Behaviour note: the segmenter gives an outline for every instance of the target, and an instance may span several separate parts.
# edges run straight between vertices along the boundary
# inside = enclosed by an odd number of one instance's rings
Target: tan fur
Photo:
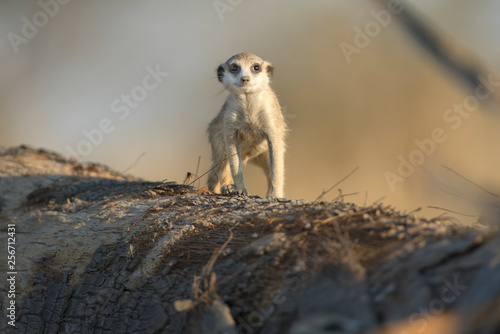
[[[207,184],[210,190],[215,192],[248,194],[245,183],[242,168],[248,161],[264,169],[268,182],[267,197],[284,197],[284,163],[286,126],[278,100],[270,85],[273,72],[273,68],[271,64],[252,54],[240,53],[230,58],[217,69],[219,80],[229,92],[227,99],[219,113],[208,127],[209,140],[212,147],[212,168],[208,176]],[[260,70],[256,71],[256,66],[260,66]]]

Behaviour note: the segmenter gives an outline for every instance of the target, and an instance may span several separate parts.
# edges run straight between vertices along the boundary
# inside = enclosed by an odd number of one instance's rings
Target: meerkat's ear
[[[264,62],[264,67],[266,68],[266,72],[270,80],[271,78],[272,80],[274,69],[274,68],[272,64],[268,62]]]
[[[222,84],[222,82],[224,75],[224,64],[221,64],[217,69],[217,75],[218,79]]]

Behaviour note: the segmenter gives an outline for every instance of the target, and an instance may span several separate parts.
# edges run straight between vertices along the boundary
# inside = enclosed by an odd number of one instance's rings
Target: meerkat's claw
[[[224,195],[233,195],[244,196],[248,196],[247,190],[245,189],[237,189],[234,184],[228,184],[230,185],[226,185],[221,188],[221,193]]]

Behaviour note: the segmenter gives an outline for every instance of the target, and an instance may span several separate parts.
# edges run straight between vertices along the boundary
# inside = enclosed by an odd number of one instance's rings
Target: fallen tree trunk
[[[378,333],[495,333],[500,331],[500,237],[488,228],[460,226],[444,219],[420,219],[383,205],[360,207],[342,202],[310,202],[298,200],[224,196],[212,194],[174,183],[147,182],[117,173],[97,164],[82,164],[64,159],[56,154],[26,147],[6,149],[0,155],[0,215],[2,231],[8,232],[9,223],[15,227],[15,267],[9,268],[6,260],[1,263],[3,273],[16,272],[14,298],[9,283],[2,290],[1,307],[4,312],[15,300],[14,321],[7,316],[0,324],[0,332],[33,333]]]

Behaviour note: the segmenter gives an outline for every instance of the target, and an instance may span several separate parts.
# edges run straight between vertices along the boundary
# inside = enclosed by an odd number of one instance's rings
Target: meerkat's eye
[[[235,64],[233,64],[232,66],[231,64],[230,71],[232,73],[237,73],[239,70],[239,66]]]
[[[260,65],[257,64],[252,67],[252,71],[257,73],[261,71],[261,69]]]

